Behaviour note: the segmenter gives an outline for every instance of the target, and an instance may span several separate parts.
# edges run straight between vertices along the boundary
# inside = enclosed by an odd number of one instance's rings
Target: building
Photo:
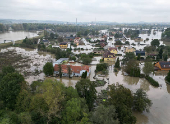
[[[103,58],[105,62],[110,61],[115,61],[116,59],[115,54],[110,52],[109,50],[105,50],[103,54]]]
[[[113,47],[109,47],[108,49],[110,52],[111,53],[117,54],[118,53],[117,48]]]
[[[157,62],[154,66],[154,70],[156,70],[169,71],[170,69],[170,61],[159,61],[161,62]]]
[[[135,48],[131,47],[127,47],[126,49],[125,47],[125,52],[127,53],[131,52],[135,52],[136,51]]]
[[[48,39],[44,39],[43,38],[42,43],[44,43],[44,45],[45,45],[49,44],[49,40]]]
[[[63,49],[67,49],[68,45],[68,43],[66,42],[61,42],[60,44],[60,48]]]
[[[62,76],[64,77],[68,77],[69,76],[68,71],[68,67],[70,66],[71,70],[71,76],[70,74],[71,77],[75,76],[78,77],[82,76],[83,72],[86,72],[87,70],[87,78],[90,74],[90,67],[86,65],[84,66],[79,66],[67,65],[61,65],[62,72]],[[59,73],[59,68],[58,64],[55,64],[54,67],[54,75],[58,75]]]
[[[95,54],[99,54],[101,55],[105,52],[103,50],[94,49],[93,52]]]
[[[102,48],[106,46],[108,44],[105,42],[101,42],[100,44],[100,48],[101,46]]]
[[[53,66],[54,68],[55,64],[62,64],[62,63],[70,61],[69,60],[69,58],[62,58],[58,59],[55,63],[54,61]]]
[[[138,56],[140,53],[140,57],[142,57],[146,58],[146,54],[145,51],[135,51],[135,55]]]
[[[81,39],[80,37],[76,37],[74,40],[74,43],[78,46]]]

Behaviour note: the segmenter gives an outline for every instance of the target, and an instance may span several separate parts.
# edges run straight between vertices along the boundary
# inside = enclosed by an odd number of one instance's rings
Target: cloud
[[[0,16],[1,18],[20,19],[24,19],[47,20],[70,21],[75,21],[75,18],[78,18],[78,21],[93,21],[97,18],[97,21],[131,22],[145,21],[148,22],[158,22],[162,21],[166,22],[170,21],[170,16],[169,18],[168,14],[170,11],[170,1],[166,0],[139,0],[141,1],[133,0],[104,0],[106,1],[100,0],[47,0],[0,0]]]

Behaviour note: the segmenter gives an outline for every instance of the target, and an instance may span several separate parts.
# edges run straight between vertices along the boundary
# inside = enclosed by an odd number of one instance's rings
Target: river
[[[6,40],[11,40],[15,41],[24,39],[26,37],[30,38],[38,36],[38,34],[37,36],[38,32],[33,32],[19,31],[8,31],[10,32],[0,33],[0,44],[5,42],[3,41]],[[5,41],[8,42],[12,42],[10,41]]]

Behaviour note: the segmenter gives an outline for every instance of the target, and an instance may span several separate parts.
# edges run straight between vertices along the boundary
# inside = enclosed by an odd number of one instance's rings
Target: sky
[[[38,20],[53,20],[60,21],[75,22],[75,21],[77,17],[78,22],[82,22],[101,21],[118,22],[122,23],[138,22],[142,21],[147,22],[169,22],[170,20],[170,0],[0,0],[0,18],[3,19],[15,19]]]

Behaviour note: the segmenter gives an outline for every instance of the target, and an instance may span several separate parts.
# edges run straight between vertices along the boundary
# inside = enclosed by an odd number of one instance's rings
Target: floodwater
[[[10,47],[6,49],[1,49],[1,51],[2,53],[10,51],[12,51],[17,54],[22,56],[23,60],[16,62],[18,63],[13,63],[13,65],[21,65],[21,68],[17,68],[17,72],[18,71],[23,75],[24,75],[26,81],[30,84],[34,81],[40,80],[44,80],[45,78],[45,76],[43,72],[43,67],[47,62],[51,62],[55,61],[55,56],[49,53],[41,52],[39,53],[37,49],[32,50],[34,49],[32,49],[15,47]]]
[[[121,84],[127,88],[129,88],[132,92],[136,92],[137,89],[142,88],[147,93],[148,97],[152,100],[153,104],[151,108],[149,113],[145,112],[141,113],[135,112],[133,112],[137,119],[137,124],[170,124],[170,85],[166,84],[164,79],[167,74],[167,72],[155,72],[155,74],[151,74],[152,77],[159,82],[162,86],[157,88],[154,87],[148,83],[148,81],[143,78],[124,76],[122,70],[117,71],[119,72],[114,72],[114,62],[110,62],[109,65],[109,75],[105,77],[101,77],[95,76],[99,79],[103,79],[108,82],[103,86],[95,88],[99,93],[100,91],[105,89],[110,85],[116,83],[117,83]],[[30,75],[26,76],[26,81],[30,83],[31,85],[32,81],[40,80],[44,80],[45,76],[42,72],[43,67],[46,62],[55,61],[55,56],[54,56],[49,53],[43,52],[39,53],[35,48],[35,50],[29,49],[24,49],[16,47],[10,47],[12,48],[2,49],[1,52],[4,52],[13,50],[18,54],[20,54],[27,60],[29,61],[25,62],[30,64],[30,67],[25,67],[20,69],[21,74],[22,73],[23,75],[25,71],[31,73]],[[67,86],[71,86],[75,88],[76,83],[80,80],[80,77],[74,77],[70,79],[68,77],[58,78],[58,77],[54,79],[56,79],[62,82]],[[101,56],[98,57],[95,57],[95,60],[91,62],[90,68],[91,66],[91,73],[89,77],[88,78],[92,81],[97,80],[93,78],[95,75],[96,64],[100,63]],[[150,35],[150,36],[143,34],[139,35],[145,40],[148,36],[149,38],[148,44],[150,44],[152,38],[153,39],[160,39],[161,33],[162,32],[157,32],[156,35]],[[85,52],[86,53],[90,52],[95,47],[90,47],[90,45],[86,45],[84,46],[80,46],[78,47],[83,47]],[[107,41],[110,47],[111,46],[113,45],[114,41]],[[145,46],[142,46],[136,45],[136,49],[141,49]],[[34,75],[35,70],[41,71],[38,75]],[[74,65],[82,65],[79,63],[71,63]],[[138,44],[132,40],[128,40],[132,43]],[[81,51],[79,51],[75,53],[81,53]],[[121,50],[119,52],[123,53]],[[23,62],[19,62],[20,64]],[[85,49],[87,48],[88,50]],[[141,68],[143,67],[142,65]]]
[[[142,78],[135,77],[123,76],[122,70],[117,71],[115,74],[113,66],[110,66],[109,69],[109,75],[103,78],[104,77],[97,77],[97,79],[99,79],[107,81],[107,82],[104,86],[98,87],[96,88],[97,92],[100,92],[108,87],[108,85],[114,84],[117,83],[121,84],[127,88],[129,88],[133,93],[136,92],[137,89],[142,88],[147,94],[150,100],[151,99],[153,103],[149,113],[145,112],[142,113],[134,112],[133,113],[137,119],[137,124],[169,124],[170,120],[170,103],[170,85],[166,84],[164,80],[165,76],[167,73],[168,72],[163,72],[165,75],[159,74],[160,72],[154,75],[150,75],[156,80],[163,86],[161,87],[156,88],[149,84],[149,83],[146,79]],[[62,82],[67,86],[71,86],[75,88],[75,86],[77,82],[80,78],[75,77],[71,79],[67,78],[61,78],[63,79],[58,78],[56,79]],[[97,80],[93,78],[95,74],[94,75],[95,68],[96,70],[96,65],[91,65],[91,73],[89,77],[90,81],[94,81]],[[108,79],[109,77],[109,81]]]
[[[0,33],[0,44],[5,42],[3,41],[6,40],[13,40],[14,41],[21,40],[27,37],[30,38],[38,36],[37,33],[39,32],[33,32],[19,31],[8,31],[10,32]],[[5,41],[8,42],[12,42],[10,41]]]

